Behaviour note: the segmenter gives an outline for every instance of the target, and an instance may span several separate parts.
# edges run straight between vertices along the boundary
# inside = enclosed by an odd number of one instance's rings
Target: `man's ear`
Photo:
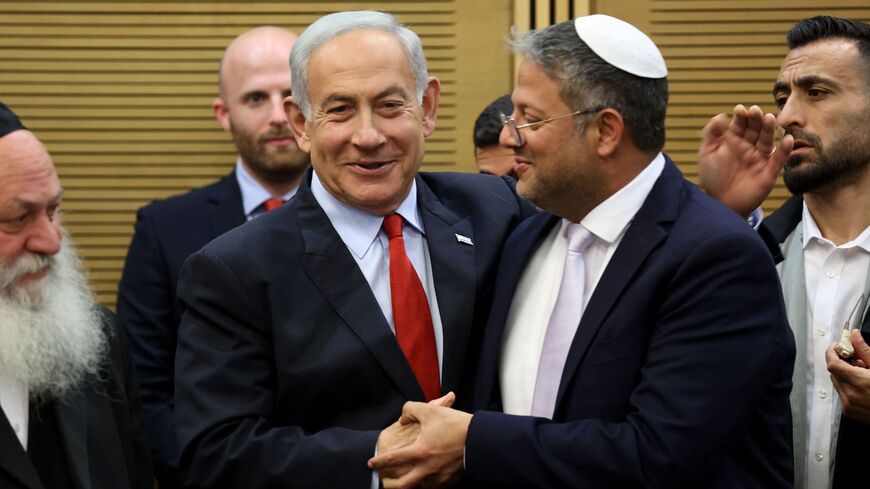
[[[220,97],[216,97],[212,104],[213,111],[217,120],[221,126],[225,130],[229,132],[230,128],[229,109],[226,104],[224,100]]]
[[[610,157],[615,151],[620,144],[625,130],[624,120],[619,112],[611,108],[607,108],[598,113],[592,124],[596,124],[597,132],[597,152],[599,157],[604,158]]]
[[[441,88],[440,81],[435,77],[430,76],[425,90],[423,95],[422,106],[423,115],[422,124],[424,131],[424,136],[427,137],[433,133],[436,127],[438,104],[439,106]]]
[[[294,134],[298,147],[309,154],[311,144],[310,137],[304,114],[300,107],[296,103],[292,96],[288,96],[283,101],[284,110],[290,127]]]

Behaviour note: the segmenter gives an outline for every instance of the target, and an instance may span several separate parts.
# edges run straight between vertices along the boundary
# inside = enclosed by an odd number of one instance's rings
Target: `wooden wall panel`
[[[510,57],[500,46],[510,24],[510,0],[486,0],[471,2],[455,0],[381,1],[377,2],[257,1],[220,2],[214,1],[0,1],[0,96],[46,144],[55,161],[65,189],[64,220],[80,250],[99,300],[112,307],[137,208],[154,199],[166,197],[207,183],[229,172],[236,158],[231,139],[214,120],[210,104],[216,94],[218,61],[226,45],[241,32],[259,25],[279,25],[300,33],[310,22],[327,13],[340,10],[369,9],[389,11],[421,36],[432,73],[441,79],[443,90],[437,130],[428,141],[424,170],[474,170],[470,130],[477,113],[495,97],[510,90]]]
[[[599,0],[593,2],[593,11],[621,17],[645,30],[661,49],[668,65],[671,98],[668,110],[666,151],[676,160],[685,174],[691,179],[697,178],[696,154],[702,128],[713,114],[729,113],[736,103],[760,105],[767,112],[776,112],[771,91],[781,63],[787,51],[785,34],[792,25],[801,19],[818,15],[831,15],[870,22],[870,4],[865,0],[627,0],[618,1]],[[790,194],[780,181],[764,205],[766,213],[776,210]]]
[[[66,189],[64,218],[86,261],[99,300],[111,307],[137,208],[151,200],[172,195],[209,182],[229,171],[236,156],[229,136],[215,123],[209,106],[216,92],[217,64],[224,47],[236,35],[254,26],[272,24],[299,31],[319,16],[332,11],[363,8],[389,11],[421,35],[432,72],[442,80],[443,92],[438,128],[428,142],[424,169],[474,171],[470,130],[479,111],[498,95],[509,92],[513,84],[512,59],[502,45],[511,24],[521,31],[588,13],[606,13],[626,19],[650,33],[664,53],[671,71],[672,95],[668,121],[668,150],[691,179],[696,175],[694,159],[701,127],[715,113],[727,111],[736,103],[759,104],[772,111],[770,88],[785,50],[784,33],[797,19],[821,13],[869,20],[867,0],[728,0],[422,0],[361,2],[269,1],[242,2],[190,1],[53,1],[0,1],[0,99],[11,105],[50,148]],[[778,206],[788,193],[779,186],[765,206],[769,210]]]

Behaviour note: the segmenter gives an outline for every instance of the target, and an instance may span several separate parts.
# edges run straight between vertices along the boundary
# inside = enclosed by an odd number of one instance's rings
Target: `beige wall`
[[[65,187],[64,218],[81,250],[100,301],[112,307],[137,208],[145,203],[203,185],[230,171],[236,156],[230,138],[215,122],[209,106],[216,92],[217,63],[224,47],[236,35],[256,25],[276,24],[298,32],[326,11],[367,8],[388,10],[421,35],[431,71],[443,81],[443,95],[437,130],[428,143],[424,169],[474,171],[471,136],[474,119],[482,108],[512,87],[513,60],[502,43],[512,23],[521,31],[591,12],[615,15],[642,27],[660,45],[670,69],[671,91],[667,149],[690,179],[695,177],[695,154],[701,127],[715,113],[729,111],[735,103],[756,104],[773,111],[770,89],[785,51],[784,33],[797,19],[824,13],[870,21],[868,0],[550,0],[438,0],[370,2],[307,2],[287,1],[215,2],[48,2],[30,1],[0,2],[0,99],[9,104],[50,148]],[[788,194],[780,185],[766,204],[767,211],[776,208]]]

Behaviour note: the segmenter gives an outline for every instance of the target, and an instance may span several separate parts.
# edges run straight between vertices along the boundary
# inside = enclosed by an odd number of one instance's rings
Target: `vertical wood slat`
[[[535,3],[535,23],[534,28],[537,29],[545,27],[551,24],[550,20],[551,8],[549,0],[537,0]]]
[[[513,0],[513,25],[517,32],[521,33],[533,29],[538,29],[550,25],[551,13],[556,22],[562,22],[568,20],[573,7],[574,17],[588,15],[590,8],[590,0]],[[519,57],[513,56],[513,79],[515,80],[520,61]],[[533,24],[531,12],[534,3],[535,19]]]
[[[570,0],[555,0],[555,22],[561,22],[567,20],[569,20]]]

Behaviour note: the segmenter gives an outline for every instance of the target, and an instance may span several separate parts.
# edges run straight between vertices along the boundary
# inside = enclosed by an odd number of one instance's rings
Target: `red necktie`
[[[275,197],[265,200],[262,204],[266,212],[271,211],[285,203],[284,199],[274,198]]]
[[[397,340],[422,388],[427,402],[440,396],[440,376],[434,334],[428,301],[418,276],[406,253],[402,231],[403,219],[399,214],[393,214],[384,218],[383,228],[389,239],[391,297],[394,323]]]

